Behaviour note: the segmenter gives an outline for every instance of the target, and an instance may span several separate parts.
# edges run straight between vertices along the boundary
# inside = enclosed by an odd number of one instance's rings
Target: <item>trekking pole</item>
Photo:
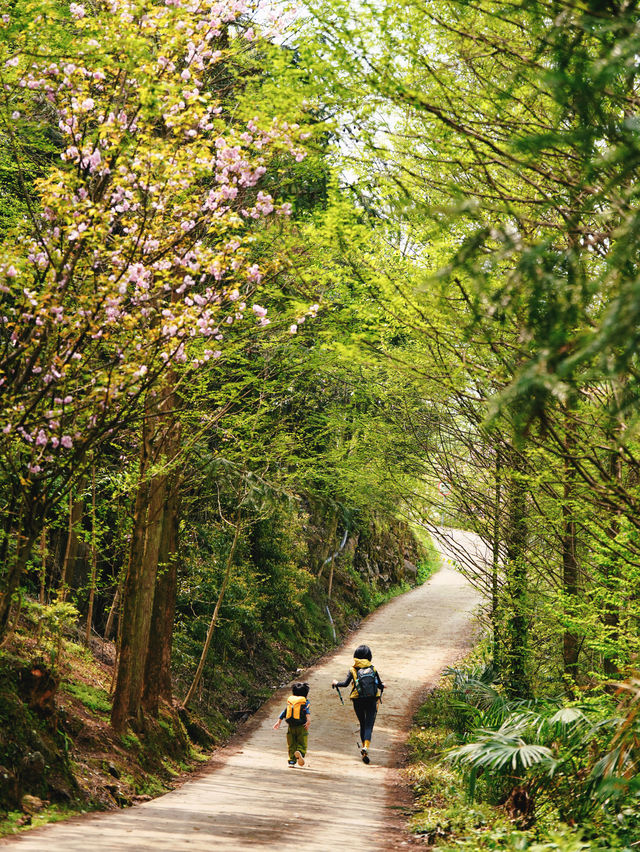
[[[339,687],[336,686],[334,687],[340,699],[342,705],[344,705],[344,701],[340,692],[340,691]]]

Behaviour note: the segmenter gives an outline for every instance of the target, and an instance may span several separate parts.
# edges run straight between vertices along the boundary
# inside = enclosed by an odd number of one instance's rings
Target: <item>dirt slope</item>
[[[436,679],[443,667],[457,659],[471,643],[473,630],[472,610],[479,601],[476,593],[459,573],[445,566],[426,585],[396,599],[366,620],[347,645],[303,676],[309,680],[312,717],[307,765],[303,768],[288,768],[284,728],[274,732],[272,726],[287,693],[283,690],[261,710],[228,747],[221,749],[202,776],[155,800],[128,810],[88,816],[36,830],[0,843],[0,847],[23,852],[98,852],[163,850],[167,852],[268,849],[281,851],[322,852],[340,847],[387,851],[404,845],[387,792],[395,756],[406,733],[417,694]],[[363,641],[370,645],[386,688],[372,742],[372,765],[366,766],[358,759],[356,722],[349,700],[343,708],[330,684],[333,677],[344,679],[355,647]]]

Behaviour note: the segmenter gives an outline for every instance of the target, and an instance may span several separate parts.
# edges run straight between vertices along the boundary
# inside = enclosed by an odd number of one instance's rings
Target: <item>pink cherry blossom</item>
[[[213,48],[226,29],[239,45],[258,36],[240,17],[251,5],[243,0],[104,0],[104,14],[91,14],[87,2],[67,3],[73,20],[74,57],[56,59],[46,47],[48,26],[68,26],[68,21],[43,18],[38,32],[15,30],[9,61],[5,65],[7,115],[28,123],[36,113],[29,104],[47,104],[62,136],[61,153],[42,182],[37,233],[0,248],[0,295],[9,353],[17,368],[7,372],[1,364],[5,435],[13,427],[12,440],[4,439],[4,453],[44,450],[37,457],[48,475],[62,462],[54,449],[76,450],[82,458],[107,415],[114,424],[120,407],[158,380],[160,363],[170,363],[186,374],[223,355],[223,328],[255,318],[254,331],[271,323],[258,295],[265,274],[253,260],[254,223],[277,212],[288,216],[292,208],[260,185],[271,161],[293,160],[301,153],[299,125],[281,119],[255,118],[240,127],[235,116],[225,116],[218,92],[207,83],[224,53]],[[117,46],[135,31],[136,60]],[[245,288],[257,292],[249,315],[241,294]],[[202,350],[203,344],[220,340],[220,348]],[[21,387],[13,377],[28,376],[28,388]],[[244,205],[249,227],[244,229],[239,209]]]
[[[262,278],[262,274],[257,264],[253,264],[247,271],[247,276],[249,280],[259,284]],[[254,304],[254,312],[256,307]]]

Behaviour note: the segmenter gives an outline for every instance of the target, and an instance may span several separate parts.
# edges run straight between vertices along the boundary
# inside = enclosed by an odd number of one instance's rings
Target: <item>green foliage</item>
[[[412,820],[413,829],[424,833],[441,848],[531,850],[629,849],[639,840],[637,776],[637,687],[632,681],[621,692],[623,699],[617,708],[610,694],[595,694],[580,704],[544,701],[528,702],[506,700],[490,686],[489,672],[473,665],[449,670],[445,683],[433,692],[418,713],[410,741],[411,754],[410,773],[421,809]],[[516,809],[513,791],[526,792],[536,811],[525,815]],[[468,816],[469,801],[463,791],[475,798]],[[451,747],[452,738],[463,743]],[[616,763],[626,747],[625,758]]]
[[[51,720],[36,710],[30,708],[25,700],[22,685],[22,674],[31,670],[32,658],[19,656],[0,649],[0,764],[10,775],[17,776],[26,755],[39,752],[46,761],[46,775],[23,785],[23,792],[45,798],[48,791],[48,779],[54,777],[59,785],[73,793],[75,789],[67,748],[67,736],[58,725],[58,719]],[[20,804],[15,800],[14,787],[10,780],[8,784],[0,786],[0,811],[6,811]],[[68,808],[54,805],[53,816],[59,811],[65,815]],[[0,835],[4,832],[1,820]]]
[[[223,715],[232,720],[255,710],[294,671],[336,644],[327,610],[328,606],[339,638],[365,615],[393,595],[409,588],[402,580],[402,554],[395,536],[401,534],[411,541],[406,527],[389,525],[383,517],[373,521],[351,519],[354,540],[359,532],[358,549],[368,547],[370,558],[390,565],[397,573],[378,584],[355,567],[350,549],[341,552],[334,558],[332,596],[328,598],[329,565],[325,554],[340,548],[327,537],[337,521],[333,512],[318,504],[303,509],[302,501],[276,500],[246,524],[239,539],[232,570],[204,670],[202,686],[192,705],[217,729]],[[189,543],[179,578],[174,656],[179,688],[184,690],[196,665],[222,581],[233,530],[204,503],[193,507],[198,523],[184,528],[184,541]],[[227,513],[226,503],[231,494],[219,491],[223,515]],[[339,540],[345,540],[339,524]]]
[[[28,824],[23,823],[25,814],[22,810],[17,810],[8,812],[6,818],[0,821],[0,837],[5,837],[13,835],[20,832],[29,831],[30,829],[65,820],[78,813],[72,806],[63,804],[52,804],[40,813],[33,814]]]
[[[37,634],[36,650],[41,649],[47,654],[52,667],[59,667],[64,650],[64,637],[70,635],[77,623],[79,613],[75,605],[68,601],[57,601],[51,604],[43,604],[33,601],[27,601],[25,607],[25,613],[33,622],[36,626]]]
[[[135,733],[131,731],[128,731],[122,734],[120,738],[124,746],[128,749],[133,751],[141,749],[141,744],[139,739]]]
[[[441,557],[430,539],[426,544],[427,555],[417,563],[417,574],[416,581],[418,585],[424,584],[432,575],[438,571],[441,565]]]
[[[104,715],[110,713],[111,709],[111,700],[106,690],[91,686],[85,683],[80,683],[66,682],[64,685],[64,690],[80,700],[87,708],[98,714]]]
[[[539,808],[551,807],[561,820],[596,825],[613,819],[617,828],[625,827],[621,834],[632,838],[637,827],[629,816],[635,813],[638,791],[635,782],[637,759],[637,686],[627,684],[627,715],[623,722],[618,714],[613,701],[605,693],[584,704],[564,704],[547,701],[526,702],[506,700],[481,681],[469,678],[464,700],[454,682],[450,701],[457,712],[465,702],[469,706],[466,731],[462,735],[465,742],[449,751],[447,758],[451,763],[468,770],[469,793],[475,795],[477,779],[482,776],[484,784],[504,790],[506,798],[514,788],[526,789]]]
[[[416,800],[416,811],[409,821],[409,827],[411,831],[422,836],[427,843],[446,848],[446,839],[454,837],[456,846],[463,843],[465,837],[472,837],[478,848],[486,848],[481,845],[486,837],[505,831],[509,824],[505,816],[487,802],[477,801],[471,807],[460,775],[452,767],[441,760],[442,754],[452,736],[451,724],[454,711],[451,706],[449,689],[435,689],[429,696],[428,701],[418,710],[408,743],[410,752],[408,775]],[[474,848],[471,842],[468,848]]]
[[[454,852],[454,850],[500,850],[504,852],[561,852],[585,852],[589,850],[596,852],[603,852],[614,847],[600,845],[597,841],[585,839],[582,832],[572,827],[562,825],[545,835],[547,839],[541,842],[526,832],[499,824],[495,827],[478,825],[478,832],[468,831],[466,839],[457,838],[453,846],[448,843],[438,844],[439,852]],[[472,828],[470,821],[466,824]]]
[[[550,19],[542,4],[531,3],[505,8],[489,0],[474,4],[456,2],[351,4],[344,0],[326,0],[313,5],[313,27],[323,34],[314,41],[310,26],[299,49],[350,115],[337,154],[361,206],[357,213],[327,217],[323,227],[341,247],[342,263],[334,293],[351,336],[339,342],[354,360],[388,356],[382,387],[378,399],[388,421],[397,420],[392,447],[402,459],[392,479],[407,471],[405,496],[414,517],[437,518],[475,532],[498,549],[494,571],[469,557],[465,567],[491,600],[497,664],[513,694],[551,694],[626,674],[638,653],[637,569],[638,557],[637,347],[626,320],[637,312],[637,196],[631,174],[640,152],[634,121],[622,121],[627,97],[637,86],[637,69],[628,63],[638,42],[634,10],[577,8],[562,3]],[[362,321],[348,323],[348,288],[366,297]],[[451,484],[446,501],[434,493],[438,480]]]

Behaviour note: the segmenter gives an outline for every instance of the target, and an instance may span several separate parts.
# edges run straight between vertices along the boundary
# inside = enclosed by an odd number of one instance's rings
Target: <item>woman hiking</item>
[[[360,645],[355,650],[353,664],[346,678],[341,682],[334,680],[331,688],[344,687],[353,684],[350,696],[360,727],[361,756],[364,763],[369,764],[370,760],[368,753],[377,711],[378,703],[381,699],[384,686],[378,673],[372,663],[372,654],[370,648],[366,645]]]

